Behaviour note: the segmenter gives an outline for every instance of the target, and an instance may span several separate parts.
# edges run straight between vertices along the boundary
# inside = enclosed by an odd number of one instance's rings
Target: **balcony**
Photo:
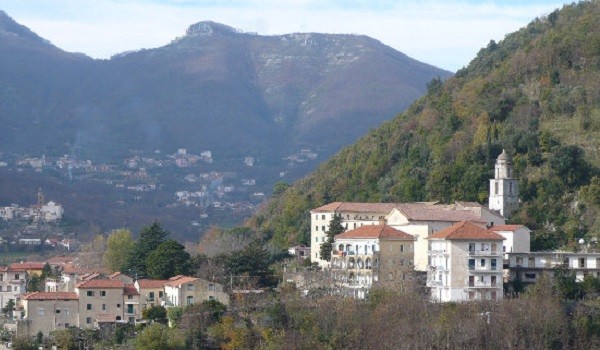
[[[472,256],[500,256],[503,254],[496,250],[469,250],[469,255]]]
[[[427,280],[426,285],[428,287],[439,287],[443,286],[443,282],[441,281],[431,280]]]
[[[502,287],[502,285],[496,282],[497,283],[485,282],[469,282],[468,287],[467,285],[466,289],[483,288],[498,288]]]

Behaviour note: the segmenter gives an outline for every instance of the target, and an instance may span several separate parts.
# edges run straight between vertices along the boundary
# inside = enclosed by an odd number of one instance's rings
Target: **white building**
[[[469,222],[461,222],[431,235],[428,239],[430,243],[429,256],[430,265],[427,272],[427,285],[430,289],[432,300],[441,302],[456,301],[479,300],[487,299],[492,300],[503,299],[502,242],[505,237]]]
[[[497,211],[505,218],[509,218],[514,211],[518,209],[518,181],[513,176],[513,165],[511,159],[504,150],[497,159],[495,166],[495,178],[490,180],[489,209]]]
[[[497,233],[504,237],[503,246],[504,260],[508,263],[508,253],[526,253],[530,252],[530,238],[531,230],[523,225],[497,225],[489,228],[490,231]]]
[[[43,220],[48,222],[55,221],[62,219],[62,215],[64,214],[64,210],[62,206],[52,201],[51,201],[41,207],[41,211],[43,218]]]
[[[14,270],[8,267],[0,267],[0,308],[4,307],[11,299],[16,303],[19,297],[26,292],[26,272],[19,270]]]
[[[321,267],[328,267],[328,262],[321,259],[319,254],[321,244],[325,242],[327,238],[326,234],[330,221],[334,215],[341,215],[342,225],[348,230],[370,225],[377,225],[383,222],[387,225],[412,235],[416,237],[414,261],[415,269],[419,271],[425,271],[427,267],[427,243],[426,238],[433,233],[462,221],[469,221],[478,223],[481,227],[505,224],[504,218],[477,203],[458,202],[454,204],[446,205],[427,202],[415,203],[368,203],[334,202],[311,210],[311,262],[318,262]]]
[[[525,283],[534,283],[543,275],[553,276],[556,267],[564,267],[574,272],[577,281],[581,283],[587,274],[596,277],[600,277],[600,253],[573,252],[557,251],[551,251],[548,252],[508,253],[508,258],[509,280],[513,280],[518,277]]]

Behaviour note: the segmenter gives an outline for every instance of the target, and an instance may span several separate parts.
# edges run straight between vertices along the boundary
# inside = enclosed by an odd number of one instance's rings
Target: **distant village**
[[[124,158],[121,164],[97,164],[90,160],[83,160],[74,155],[65,155],[58,157],[43,155],[36,157],[16,155],[0,155],[0,168],[16,168],[17,172],[51,173],[69,181],[84,181],[104,184],[117,193],[123,193],[115,201],[116,205],[125,206],[129,203],[142,201],[150,195],[169,191],[171,200],[165,207],[172,209],[183,208],[196,208],[198,215],[190,224],[207,226],[210,221],[211,209],[240,215],[250,215],[266,198],[270,193],[272,184],[263,179],[262,171],[255,165],[263,161],[253,156],[246,156],[236,162],[228,161],[226,165],[215,160],[210,150],[205,150],[197,154],[190,153],[186,148],[179,148],[174,153],[166,154],[156,149],[151,155],[135,150],[130,151],[131,156]],[[8,221],[19,219],[49,222],[59,220],[63,210],[50,208],[56,203],[48,202],[43,208],[25,207],[15,204],[1,203],[0,218]],[[286,180],[290,169],[308,162],[316,162],[319,154],[308,148],[302,148],[295,154],[288,155],[277,161],[281,165],[281,169],[271,177]],[[225,170],[228,166],[233,170]]]

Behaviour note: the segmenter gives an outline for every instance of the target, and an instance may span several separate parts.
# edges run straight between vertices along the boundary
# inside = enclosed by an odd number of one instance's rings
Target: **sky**
[[[65,51],[86,53],[90,57],[105,59],[121,52],[162,46],[183,35],[189,25],[202,21],[213,21],[228,25],[242,31],[268,35],[308,32],[367,35],[413,58],[453,72],[467,65],[475,56],[481,47],[487,46],[490,40],[500,41],[508,34],[525,26],[535,18],[545,16],[569,1],[553,0],[300,0],[63,0],[0,0],[0,8],[15,20]]]

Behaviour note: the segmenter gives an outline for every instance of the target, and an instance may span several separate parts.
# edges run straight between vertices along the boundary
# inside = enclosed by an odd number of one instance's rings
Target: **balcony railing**
[[[481,256],[496,255],[502,255],[499,251],[495,250],[469,250],[469,255]]]
[[[497,282],[493,283],[489,282],[469,282],[468,287],[469,288],[497,288],[502,286]]]

